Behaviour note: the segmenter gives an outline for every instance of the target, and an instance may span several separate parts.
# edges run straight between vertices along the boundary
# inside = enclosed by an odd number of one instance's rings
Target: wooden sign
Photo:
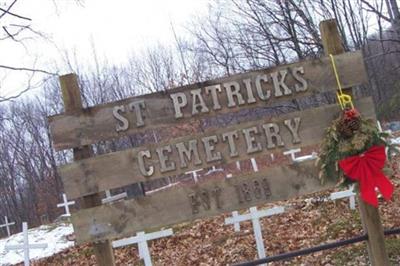
[[[331,64],[328,57],[317,59],[255,71],[177,88],[169,90],[125,99],[84,109],[78,112],[69,111],[63,114],[54,116],[49,119],[52,138],[56,150],[72,148],[95,143],[102,140],[117,138],[150,129],[191,121],[199,118],[234,112],[248,108],[268,106],[275,103],[312,95],[336,89],[337,87]],[[339,55],[335,57],[337,66],[340,70],[340,78],[344,88],[362,84],[367,80],[361,52],[354,52]]]
[[[334,104],[299,112],[295,112],[272,118],[267,118],[214,130],[191,136],[176,139],[168,143],[159,143],[98,156],[68,164],[60,167],[59,172],[63,180],[65,190],[69,198],[75,198],[151,179],[180,174],[200,168],[212,167],[217,164],[223,164],[243,160],[281,150],[318,144],[323,138],[325,129],[338,114],[341,108]],[[371,98],[365,98],[355,102],[358,109],[365,117],[376,118]]]
[[[72,216],[72,220],[78,243],[114,238],[120,238],[138,231],[155,229],[178,223],[189,221],[195,219],[213,216],[230,211],[252,207],[258,204],[286,199],[330,188],[336,184],[328,183],[322,186],[318,177],[318,172],[312,160],[307,162],[275,167],[262,172],[246,174],[228,179],[218,179],[189,186],[177,186],[141,198],[122,201],[114,203],[80,211]]]
[[[257,172],[241,174],[235,177],[207,179],[188,186],[183,183],[144,197],[101,205],[100,192],[160,177],[182,174],[189,171],[274,154],[292,149],[319,144],[325,134],[325,130],[341,110],[336,104],[241,123],[175,139],[169,142],[155,143],[135,148],[93,157],[90,145],[97,142],[185,123],[258,107],[272,107],[277,103],[337,90],[337,84],[329,57],[317,59],[255,71],[141,96],[134,97],[88,108],[82,108],[80,92],[76,76],[72,74],[60,77],[65,113],[50,118],[50,128],[55,150],[73,148],[74,162],[60,167],[59,172],[63,180],[65,191],[69,198],[83,197],[83,209],[71,215],[78,243],[95,242],[94,249],[98,265],[115,265],[110,239],[127,237],[139,231],[147,231],[174,224],[216,215],[279,200],[283,200],[333,187],[333,182],[321,185],[314,162],[306,161],[261,169]],[[323,21],[321,25],[322,39],[326,54],[333,54],[339,73],[340,83],[344,89],[366,83],[367,79],[361,52],[344,53],[335,21]],[[374,265],[389,265],[384,245],[382,228],[377,210],[359,201],[363,223],[370,237],[368,241],[370,258]],[[370,97],[355,101],[355,105],[365,118],[375,118],[374,106]]]

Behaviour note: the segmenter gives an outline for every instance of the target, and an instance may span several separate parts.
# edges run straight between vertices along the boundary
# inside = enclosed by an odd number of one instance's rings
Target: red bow
[[[378,188],[385,199],[390,200],[394,189],[393,185],[389,180],[382,172],[386,159],[385,146],[374,146],[365,152],[359,155],[349,157],[339,161],[339,166],[350,179],[359,182],[361,197],[365,202],[376,207],[378,206],[378,202],[375,190],[376,186]]]

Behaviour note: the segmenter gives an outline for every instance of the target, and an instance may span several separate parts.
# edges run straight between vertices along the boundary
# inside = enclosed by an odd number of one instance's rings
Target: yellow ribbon
[[[337,70],[335,62],[334,57],[331,53],[330,56],[330,57],[336,80],[338,88],[337,96],[338,102],[342,110],[343,110],[348,107],[354,108],[354,105],[352,101],[352,97],[350,95],[343,93],[343,92],[339,76]]]

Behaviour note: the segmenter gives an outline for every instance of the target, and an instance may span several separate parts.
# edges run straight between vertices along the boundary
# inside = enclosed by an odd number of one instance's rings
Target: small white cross
[[[271,153],[270,156],[272,161],[276,160],[275,159],[275,157],[273,153]]]
[[[125,192],[115,195],[112,196],[110,190],[105,190],[106,198],[102,199],[102,203],[104,204],[113,202],[124,198],[127,197],[127,193]]]
[[[196,184],[198,181],[198,176],[199,178],[198,172],[202,171],[203,170],[202,168],[200,169],[195,170],[191,171],[185,172],[185,174],[191,174]]]
[[[145,266],[152,266],[152,263],[148,245],[147,241],[170,236],[174,234],[172,229],[166,229],[168,230],[164,230],[150,233],[146,234],[145,232],[138,232],[136,236],[114,241],[112,243],[113,248],[116,248],[133,244],[138,244],[139,254],[140,258],[144,259]]]
[[[391,134],[393,132],[390,130],[383,131],[380,121],[377,121],[377,125],[379,132],[383,132],[389,134]]]
[[[57,204],[57,207],[64,207],[65,209],[65,214],[61,215],[65,217],[69,217],[71,216],[69,208],[69,205],[74,205],[75,203],[75,201],[72,201],[68,202],[67,198],[65,193],[63,193],[63,203],[61,203]]]
[[[5,218],[5,224],[0,225],[0,228],[5,227],[6,227],[7,233],[9,238],[10,234],[10,230],[9,226],[11,225],[15,225],[15,222],[10,222],[9,224],[8,219],[8,217],[7,216],[3,217]]]
[[[22,227],[23,227],[22,232],[23,230],[23,244],[19,245],[6,245],[5,248],[6,251],[23,249],[24,253],[24,264],[25,266],[29,266],[30,257],[29,256],[29,250],[32,249],[43,249],[48,247],[48,243],[33,244],[29,244],[28,231],[28,226],[26,222],[23,222]]]
[[[383,131],[381,124],[378,120],[377,122],[377,125],[379,132],[384,133],[390,134],[392,133],[391,130]],[[387,147],[385,148],[386,156],[388,155],[388,152],[389,148]]]
[[[225,171],[221,168],[216,168],[215,166],[211,166],[213,167],[203,175],[207,176],[215,172],[221,172]]]
[[[301,149],[299,148],[297,149],[293,149],[283,152],[284,155],[290,155],[292,162],[301,162],[309,160],[313,160],[317,158],[317,153],[313,151],[311,155],[307,155],[298,157],[297,158],[295,154],[301,152]]]
[[[341,191],[339,192],[335,192],[330,194],[330,199],[333,200],[345,198],[349,198],[350,208],[350,209],[355,209],[355,198],[356,194],[354,192],[354,185],[351,185],[348,190]]]
[[[237,170],[239,170],[240,172],[241,168],[240,161],[236,161],[236,166]],[[233,177],[232,173],[230,173],[226,175],[227,180],[228,179]]]
[[[258,172],[259,170],[256,159],[255,158],[251,158],[251,162],[252,166],[254,172]]]
[[[236,224],[244,221],[251,220],[252,222],[255,239],[257,248],[258,256],[260,259],[266,257],[265,248],[263,243],[262,232],[260,222],[260,218],[280,214],[284,212],[284,207],[276,207],[269,209],[263,210],[259,210],[255,207],[250,207],[250,213],[245,214],[241,215],[236,215],[233,217],[229,217],[225,219],[225,224]]]
[[[238,211],[233,211],[232,214],[234,229],[235,232],[240,232],[240,222],[236,220],[238,219],[237,217],[239,216]]]
[[[236,161],[236,166],[237,170],[239,170],[240,172],[241,168],[240,161]]]

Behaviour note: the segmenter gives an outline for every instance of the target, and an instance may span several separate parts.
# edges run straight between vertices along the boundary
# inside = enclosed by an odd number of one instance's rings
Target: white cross
[[[112,201],[116,201],[124,198],[127,197],[127,193],[125,192],[115,195],[112,196],[110,190],[105,190],[106,198],[102,199],[102,203],[104,204],[114,202]]]
[[[379,132],[384,133],[391,134],[391,130],[383,131],[381,124],[378,120],[377,123],[377,125]],[[385,148],[386,156],[387,156],[389,148],[387,147]]]
[[[354,192],[354,185],[353,185],[347,190],[342,191],[338,192],[335,192],[330,194],[330,199],[333,200],[345,198],[349,198],[350,205],[350,209],[355,209],[355,198],[356,194]]]
[[[26,222],[23,222],[22,226],[23,228],[23,244],[21,245],[6,245],[5,248],[6,251],[23,249],[24,253],[24,264],[25,266],[29,266],[29,250],[32,249],[40,249],[47,248],[48,244],[47,243],[33,244],[29,244],[28,231],[28,226]]]
[[[185,174],[191,174],[196,184],[198,181],[198,176],[199,178],[198,173],[199,172],[203,170],[202,168],[200,169],[199,169],[191,171],[185,172]]]
[[[259,171],[257,163],[255,159],[256,158],[251,158],[251,162],[252,166],[254,172],[258,172]]]
[[[284,212],[284,207],[275,207],[270,209],[262,210],[258,211],[256,207],[250,207],[250,213],[245,214],[232,217],[225,218],[225,224],[234,224],[249,220],[253,221],[252,222],[254,234],[256,242],[257,250],[259,259],[266,257],[264,244],[263,243],[262,232],[260,222],[260,218],[274,215],[279,214]]]
[[[5,216],[5,224],[0,225],[0,228],[5,227],[6,227],[7,233],[9,238],[10,234],[10,230],[9,226],[11,225],[15,225],[15,222],[10,222],[9,224],[7,216]]]
[[[232,214],[234,229],[235,232],[240,232],[240,222],[236,220],[238,219],[237,217],[239,216],[238,211],[233,211]]]
[[[241,168],[240,161],[236,161],[236,166],[237,170],[239,170],[240,172]]]
[[[383,131],[380,121],[377,121],[377,125],[379,132],[383,132],[389,134],[391,134],[393,132],[390,130]]]
[[[272,161],[276,160],[275,159],[274,154],[272,152],[270,155]]]
[[[64,207],[65,209],[65,214],[64,214],[61,216],[67,217],[71,216],[69,208],[69,205],[74,205],[75,203],[75,201],[72,201],[68,202],[67,198],[65,193],[63,193],[63,203],[57,204],[57,207]]]
[[[211,166],[213,167],[206,173],[205,172],[205,176],[209,175],[215,172],[221,172],[225,171],[221,168],[216,168],[215,166]]]
[[[240,161],[236,161],[236,166],[237,170],[239,170],[240,172],[241,168]],[[228,179],[233,177],[234,176],[230,173],[226,175],[227,180]]]
[[[292,162],[300,162],[309,160],[313,160],[317,158],[317,153],[313,151],[311,155],[307,155],[298,157],[297,158],[295,154],[302,151],[301,150],[300,148],[297,149],[293,149],[283,152],[284,155],[290,155]]]
[[[147,241],[170,236],[174,234],[172,229],[166,229],[168,230],[164,230],[150,233],[146,234],[143,232],[138,232],[136,236],[122,239],[114,241],[112,243],[113,248],[116,248],[128,245],[134,244],[138,244],[139,254],[140,258],[144,259],[145,266],[152,266],[151,258]]]

